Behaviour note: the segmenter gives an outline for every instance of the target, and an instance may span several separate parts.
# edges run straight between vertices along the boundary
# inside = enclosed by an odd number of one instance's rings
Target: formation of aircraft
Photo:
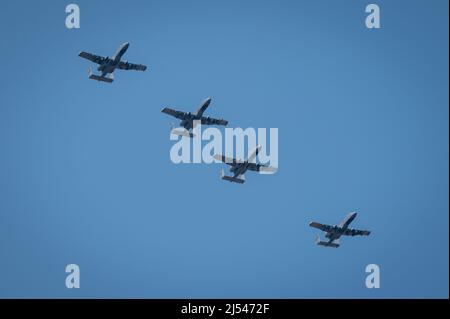
[[[102,74],[98,75],[93,74],[91,67],[89,70],[89,78],[95,80],[109,83],[113,82],[114,78],[113,73],[117,68],[123,70],[130,70],[145,71],[147,68],[147,66],[140,64],[135,64],[120,60],[130,46],[128,42],[121,45],[115,54],[111,57],[104,57],[97,55],[89,53],[83,51],[79,53],[80,57],[87,59],[99,65],[96,69]]]
[[[217,119],[203,116],[203,114],[210,104],[211,102],[211,98],[206,98],[202,103],[199,108],[195,113],[179,111],[166,107],[160,111],[164,113],[174,117],[181,120],[179,127],[184,127],[185,131],[180,131],[172,130],[172,133],[185,136],[194,137],[192,131],[196,124],[200,123],[202,125],[219,125],[226,126],[228,123],[228,121],[221,119]]]
[[[262,164],[254,162],[258,154],[261,149],[261,146],[257,146],[250,154],[247,160],[237,160],[223,155],[217,154],[213,156],[215,159],[223,162],[230,166],[230,172],[233,173],[233,176],[226,176],[222,168],[221,173],[221,178],[231,182],[243,184],[245,181],[245,175],[244,175],[247,170],[259,172],[261,171],[274,172],[276,169],[272,167]]]
[[[340,246],[339,239],[342,235],[349,236],[358,236],[356,235],[364,236],[368,236],[371,232],[367,230],[361,230],[348,228],[351,222],[356,218],[357,214],[356,212],[352,212],[338,225],[332,225],[334,226],[319,223],[315,222],[310,222],[309,226],[319,229],[322,231],[326,232],[325,236],[329,241],[321,241],[318,235],[315,244],[327,247],[337,248]]]
[[[113,72],[117,69],[126,70],[146,71],[147,66],[140,64],[134,64],[126,61],[122,61],[122,57],[130,46],[128,42],[121,45],[116,53],[111,57],[104,57],[82,51],[78,55],[99,65],[97,69],[102,74],[98,75],[93,74],[91,67],[89,70],[89,78],[95,80],[110,83],[114,80]],[[224,170],[221,171],[221,178],[228,181],[241,184],[245,183],[245,174],[248,170],[259,172],[264,171],[273,172],[277,169],[267,165],[256,163],[256,158],[262,146],[257,146],[250,154],[246,160],[239,160],[225,156],[226,155],[215,154],[214,158],[230,166],[230,172],[234,174],[230,176],[225,175]],[[179,111],[166,107],[160,111],[174,117],[180,120],[180,127],[183,127],[185,131],[181,132],[172,130],[172,133],[193,137],[192,131],[197,123],[204,125],[219,125],[226,126],[229,121],[203,116],[203,114],[211,102],[211,98],[208,98],[202,102],[199,108],[195,113]],[[361,230],[349,228],[350,223],[357,217],[357,212],[352,212],[338,225],[329,225],[316,222],[312,222],[308,225],[326,232],[325,236],[328,241],[322,241],[318,235],[316,239],[316,244],[322,246],[336,248],[340,246],[339,240],[341,236],[368,236],[371,232],[367,230]]]

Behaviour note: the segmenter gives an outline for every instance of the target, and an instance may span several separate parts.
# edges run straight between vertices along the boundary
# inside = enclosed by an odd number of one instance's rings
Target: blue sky
[[[1,3],[0,24],[2,65],[0,111],[0,297],[36,297],[215,298],[219,297],[292,298],[448,298],[449,267],[448,134],[448,1],[375,1],[381,8],[381,30],[368,30],[364,26],[366,1],[134,1],[75,1],[81,8],[81,29],[68,31],[65,26],[65,1],[12,1]],[[173,164],[170,160],[169,117],[159,112],[165,106],[194,111],[205,97],[213,97],[208,113],[228,119],[231,127],[274,127],[279,129],[279,171],[274,175],[247,174],[247,181],[243,186],[219,180],[220,164]],[[86,78],[89,62],[76,56],[80,50],[111,56],[121,43],[131,42],[125,60],[150,66],[145,73],[117,71],[114,84],[99,83]],[[351,211],[360,213],[351,226],[373,230],[368,238],[342,238],[340,249],[327,249],[313,244],[318,231],[307,226],[312,220],[335,225]],[[65,265],[76,262],[81,267],[81,289],[65,289]],[[375,263],[381,267],[381,289],[365,288],[365,265]]]

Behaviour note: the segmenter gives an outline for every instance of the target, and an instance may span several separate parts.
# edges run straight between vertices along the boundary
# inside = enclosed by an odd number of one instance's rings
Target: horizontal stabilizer
[[[99,76],[97,75],[91,74],[90,76],[89,74],[89,79],[91,79],[104,82],[111,83],[113,82],[113,78]]]
[[[171,134],[172,134],[180,136],[191,137],[191,138],[195,137],[195,133],[194,135],[193,133],[186,130],[182,130],[173,129],[171,130]]]
[[[231,176],[227,176],[223,174],[222,174],[221,178],[228,181],[237,183],[242,184],[245,182],[245,179],[241,178],[239,178]]]
[[[322,246],[328,247],[337,248],[340,246],[338,243],[332,242],[321,241],[319,236],[317,236],[316,240],[316,244]]]
[[[341,245],[331,242],[332,243],[328,242],[325,242],[321,241],[316,244],[322,246],[328,247],[337,248]]]

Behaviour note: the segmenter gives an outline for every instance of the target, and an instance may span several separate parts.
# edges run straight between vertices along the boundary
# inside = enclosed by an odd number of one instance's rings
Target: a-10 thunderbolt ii
[[[315,222],[310,222],[309,226],[319,229],[327,233],[325,236],[329,241],[321,241],[318,235],[316,239],[316,244],[327,247],[337,248],[341,245],[339,243],[339,239],[342,235],[349,236],[354,236],[358,235],[363,236],[368,236],[371,232],[367,230],[361,230],[348,228],[351,222],[356,218],[357,214],[356,212],[352,212],[338,225],[332,225],[334,226],[319,223]]]
[[[172,133],[178,135],[182,135],[190,137],[194,137],[192,131],[195,126],[200,123],[202,125],[219,125],[226,126],[228,123],[228,121],[223,119],[217,119],[203,116],[203,114],[210,104],[211,102],[211,98],[206,98],[202,103],[198,110],[195,113],[179,111],[166,107],[160,111],[164,113],[174,117],[181,120],[179,127],[184,127],[185,131],[179,131],[172,129]]]
[[[245,181],[245,175],[244,175],[247,170],[259,172],[265,171],[266,172],[275,172],[276,168],[266,165],[255,162],[256,157],[261,149],[261,146],[257,146],[250,154],[247,160],[237,160],[223,155],[217,154],[213,156],[215,159],[223,162],[230,166],[230,172],[233,173],[233,176],[226,176],[223,170],[221,172],[221,178],[231,182],[243,184]]]
[[[130,70],[145,71],[147,68],[147,66],[140,64],[135,64],[120,60],[130,46],[128,42],[121,45],[115,54],[111,57],[104,57],[85,52],[83,51],[79,53],[80,57],[87,59],[99,65],[96,69],[102,74],[98,75],[93,74],[91,67],[89,70],[89,78],[95,80],[109,83],[113,82],[114,78],[113,73],[117,68],[123,70]]]

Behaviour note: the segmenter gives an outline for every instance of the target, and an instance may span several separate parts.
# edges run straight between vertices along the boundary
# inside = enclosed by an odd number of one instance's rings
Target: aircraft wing
[[[352,236],[358,236],[356,235],[364,236],[368,236],[371,232],[367,230],[349,229],[347,229],[343,234],[343,235]]]
[[[182,120],[185,118],[185,112],[177,111],[167,107],[165,108],[164,108],[160,111],[166,114],[170,115],[179,119]]]
[[[204,125],[221,125],[226,126],[228,123],[228,121],[222,119],[218,119],[207,117],[201,117],[201,124]]]
[[[308,225],[311,227],[313,227],[325,232],[330,232],[332,230],[332,226],[315,222],[312,222]]]
[[[102,64],[109,59],[107,58],[89,53],[83,51],[79,53],[79,56],[97,64]]]
[[[147,66],[140,64],[135,64],[122,61],[120,62],[119,62],[117,66],[119,69],[126,70],[132,70],[145,71],[147,68]]]
[[[222,162],[230,165],[234,165],[236,164],[236,160],[232,158],[228,157],[224,155],[215,154],[213,157],[217,160],[222,161]]]
[[[274,167],[268,166],[268,165],[252,163],[248,163],[248,169],[252,171],[260,171],[271,172],[275,172],[277,169]]]

